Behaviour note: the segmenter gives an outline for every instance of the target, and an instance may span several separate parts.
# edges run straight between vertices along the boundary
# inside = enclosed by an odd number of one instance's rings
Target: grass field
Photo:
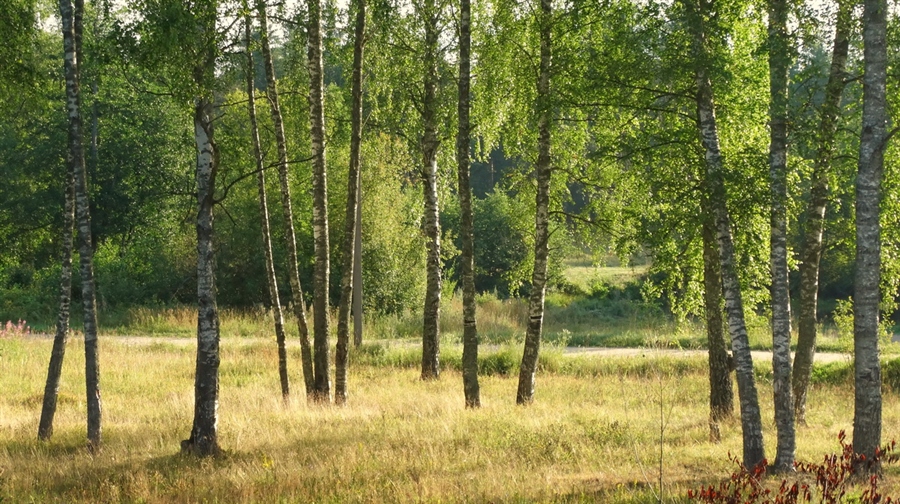
[[[162,503],[177,502],[685,502],[687,490],[726,479],[735,468],[728,454],[741,454],[740,419],[724,422],[720,444],[708,441],[708,382],[704,358],[668,358],[655,349],[705,348],[705,329],[699,320],[676,324],[657,306],[641,302],[633,290],[642,268],[596,268],[588,260],[568,264],[567,275],[576,292],[553,292],[548,295],[536,404],[526,407],[514,406],[516,379],[527,315],[526,301],[483,295],[478,298],[478,330],[483,344],[480,360],[483,409],[464,411],[461,380],[461,299],[446,297],[442,307],[442,379],[431,384],[419,381],[421,320],[419,312],[366,317],[365,344],[351,353],[350,402],[346,407],[308,406],[303,396],[295,324],[288,322],[294,397],[287,405],[281,401],[270,315],[261,309],[222,312],[220,441],[227,454],[215,460],[197,460],[178,453],[179,441],[188,436],[192,417],[196,311],[193,307],[137,308],[101,314],[101,366],[104,415],[104,450],[94,457],[85,448],[83,354],[78,334],[69,345],[54,438],[46,444],[35,439],[51,341],[17,326],[0,330],[0,502]],[[852,368],[843,361],[815,367],[807,425],[798,429],[798,460],[815,461],[839,449],[837,433],[852,430]],[[900,359],[894,361],[900,344],[886,344],[884,424],[885,441],[900,431]],[[768,454],[775,453],[770,362],[755,362]],[[640,357],[618,358],[565,354],[565,345],[645,348]],[[832,326],[823,326],[818,349],[846,352],[853,340]],[[772,348],[767,319],[750,314],[748,325],[753,349]],[[900,469],[888,466],[884,488],[893,496],[900,495]],[[36,324],[34,333],[49,332],[48,322]]]
[[[491,368],[481,381],[484,407],[476,411],[464,410],[460,375],[451,369],[437,382],[420,382],[415,364],[416,349],[371,345],[352,355],[350,402],[346,407],[309,406],[300,396],[283,405],[279,393],[274,342],[224,335],[222,352],[219,439],[228,454],[216,460],[198,460],[178,454],[179,441],[188,436],[192,415],[193,344],[169,340],[137,344],[129,338],[105,337],[100,346],[104,416],[104,450],[94,458],[85,450],[82,341],[71,341],[64,370],[55,435],[48,444],[36,441],[36,430],[51,341],[32,337],[0,337],[0,502],[143,502],[660,502],[682,502],[688,488],[724,479],[733,469],[727,454],[740,454],[740,424],[737,418],[724,424],[721,444],[708,441],[705,365],[702,359],[659,359],[650,351],[642,358],[620,359],[572,358],[550,347],[543,358],[535,404],[525,408],[514,406],[516,379],[506,368]],[[844,384],[814,386],[810,399],[809,426],[798,429],[798,459],[815,460],[838,449],[836,435],[852,427],[852,388]],[[758,374],[768,454],[775,450],[770,388],[763,363]],[[886,439],[900,430],[900,405],[894,393],[885,394],[884,429]],[[886,485],[892,496],[900,493],[897,467],[888,467]],[[298,353],[292,349],[291,374],[295,388],[300,384]],[[443,353],[450,369],[459,348],[449,347]],[[483,362],[501,359],[483,354]]]

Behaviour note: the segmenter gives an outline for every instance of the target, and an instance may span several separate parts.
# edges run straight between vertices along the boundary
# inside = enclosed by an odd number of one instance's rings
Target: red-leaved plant
[[[729,459],[739,467],[728,480],[722,482],[717,486],[711,485],[688,491],[687,497],[698,502],[713,504],[742,504],[747,503],[770,504],[794,504],[803,502],[810,503],[815,495],[817,502],[828,504],[836,504],[841,502],[851,484],[857,466],[865,466],[868,470],[875,464],[897,462],[900,457],[895,451],[896,440],[876,451],[875,460],[866,461],[865,456],[855,454],[851,445],[846,439],[846,433],[842,430],[837,437],[842,449],[840,454],[827,454],[821,464],[796,462],[795,467],[798,472],[811,475],[815,479],[814,489],[809,484],[783,479],[779,488],[775,490],[763,486],[762,479],[766,473],[767,461],[765,460],[750,470],[743,467],[738,458],[729,453]],[[879,474],[872,474],[868,479],[857,501],[862,504],[900,504],[896,499],[882,495],[878,490]]]

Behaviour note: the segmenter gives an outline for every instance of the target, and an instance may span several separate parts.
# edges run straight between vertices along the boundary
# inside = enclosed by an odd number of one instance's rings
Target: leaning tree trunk
[[[352,96],[350,162],[348,177],[347,199],[342,262],[341,295],[338,313],[338,330],[335,360],[335,402],[343,405],[347,399],[347,368],[348,362],[350,309],[353,298],[352,282],[355,275],[357,249],[356,244],[359,209],[361,127],[362,123],[362,74],[366,11],[366,0],[356,0],[356,15],[353,68],[351,90]]]
[[[440,141],[437,134],[437,105],[436,92],[438,84],[437,68],[439,36],[437,8],[434,0],[425,0],[421,15],[425,23],[424,76],[424,92],[422,102],[422,118],[424,131],[421,140],[423,166],[424,228],[427,242],[426,287],[424,310],[422,367],[421,376],[422,380],[438,379],[440,371],[439,358],[440,335],[439,328],[442,278],[441,273],[439,210],[437,192],[437,154]]]
[[[886,0],[864,0],[863,27],[864,52],[863,113],[856,192],[856,248],[854,312],[855,409],[854,414],[853,445],[854,453],[865,456],[866,461],[874,461],[881,440],[882,420],[882,404],[878,333],[881,257],[879,211],[885,145],[887,141],[886,125],[889,119],[886,106]],[[874,471],[879,469],[876,464],[863,461],[855,464],[858,471]]]
[[[315,387],[314,381],[312,353],[309,338],[309,331],[306,317],[304,297],[299,278],[298,258],[295,235],[288,168],[287,147],[283,121],[279,102],[273,61],[268,36],[268,25],[265,1],[259,0],[256,5],[260,24],[260,46],[264,59],[267,83],[266,92],[274,126],[278,155],[278,167],[283,217],[285,225],[285,239],[288,251],[289,275],[293,301],[293,312],[297,320],[301,347],[301,357],[305,386],[308,398],[313,397]]]
[[[56,410],[62,368],[68,336],[72,288],[72,259],[75,218],[74,167],[70,157],[66,173],[65,199],[62,241],[62,253],[59,307],[57,322],[43,399],[43,403],[38,431],[38,439],[47,440],[53,435],[53,422]]]
[[[708,198],[704,197],[702,238],[703,242],[705,316],[707,329],[710,391],[710,438],[717,443],[720,439],[719,422],[733,416],[733,391],[730,371],[729,358],[724,332],[721,266],[716,241],[716,232],[708,202]]]
[[[330,368],[329,327],[329,252],[327,186],[325,148],[324,140],[323,67],[321,25],[321,6],[319,0],[308,0],[308,67],[310,78],[310,117],[313,166],[313,225],[315,262],[314,269],[314,399],[319,402],[329,402],[331,390]]]
[[[542,329],[549,251],[549,209],[551,166],[551,133],[550,129],[551,113],[550,76],[551,52],[552,6],[551,0],[540,0],[539,24],[540,36],[540,63],[537,89],[538,137],[538,157],[535,169],[537,181],[535,227],[535,246],[531,293],[529,299],[529,318],[520,370],[516,400],[517,404],[530,404],[534,398],[535,379]]]
[[[475,408],[480,407],[480,395],[478,379],[478,336],[476,322],[476,307],[474,277],[474,231],[472,201],[472,193],[470,185],[470,159],[469,155],[470,141],[470,85],[471,9],[470,0],[460,0],[459,48],[458,115],[457,152],[458,190],[461,218],[460,226],[463,299],[463,347],[462,368],[465,403],[466,407]]]
[[[770,83],[770,147],[769,152],[771,207],[770,251],[773,348],[773,382],[775,421],[777,433],[776,455],[773,470],[777,472],[794,471],[795,438],[793,401],[791,395],[791,321],[788,271],[787,226],[787,128],[788,72],[790,64],[789,43],[787,28],[788,6],[786,0],[768,0],[768,32]]]
[[[93,273],[93,251],[91,233],[90,206],[83,145],[82,121],[80,111],[81,100],[79,79],[81,23],[83,5],[81,1],[60,0],[59,6],[62,22],[64,49],[64,62],[69,130],[69,143],[68,164],[74,178],[75,214],[78,236],[79,262],[82,284],[86,385],[87,425],[88,446],[93,451],[99,450],[101,445],[101,424],[102,412],[99,382],[99,363],[97,343],[97,328],[96,295]]]
[[[817,153],[814,163],[802,252],[800,270],[799,332],[792,377],[792,382],[795,415],[798,423],[805,425],[806,401],[817,336],[817,301],[819,282],[819,266],[823,248],[823,234],[828,196],[828,178],[835,150],[835,138],[839,116],[841,95],[844,88],[844,76],[849,45],[852,15],[852,3],[846,0],[839,0],[839,11],[837,16],[831,66],[822,107],[817,142]]]
[[[252,19],[248,12],[246,19],[245,35],[247,46],[247,57],[248,61],[247,74],[248,112],[251,125],[251,133],[254,156],[256,162],[257,180],[263,245],[265,256],[266,274],[270,305],[273,311],[275,336],[278,352],[278,363],[279,375],[283,399],[287,400],[290,395],[290,386],[287,368],[286,336],[284,326],[284,318],[278,290],[277,280],[275,275],[268,210],[263,156],[261,151],[255,101],[254,70],[254,62],[251,47],[251,31]]]
[[[195,101],[194,123],[196,148],[196,177],[198,210],[196,227],[198,260],[197,267],[198,318],[197,333],[197,351],[195,375],[195,400],[193,425],[189,439],[182,441],[182,451],[201,456],[217,455],[220,451],[217,434],[219,377],[218,373],[220,361],[219,350],[220,336],[215,281],[215,261],[213,241],[213,214],[215,181],[218,164],[218,154],[213,134],[214,103],[207,97],[197,97]],[[206,74],[208,68],[194,72]]]
[[[694,3],[694,0],[683,0],[688,14],[696,61],[695,76],[697,98],[698,126],[700,140],[705,152],[708,195],[715,222],[720,259],[728,329],[731,340],[738,385],[743,439],[743,465],[751,469],[765,460],[760,409],[754,379],[752,359],[744,317],[740,287],[735,261],[735,254],[729,214],[727,209],[723,170],[723,161],[720,153],[713,92],[706,61],[709,61],[704,23],[707,13],[702,11],[705,2]]]

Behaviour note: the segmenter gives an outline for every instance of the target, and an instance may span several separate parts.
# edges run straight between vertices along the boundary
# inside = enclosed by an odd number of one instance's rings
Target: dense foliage
[[[617,255],[625,262],[648,256],[652,264],[642,294],[680,319],[702,314],[701,153],[697,147],[691,71],[685,53],[687,38],[677,3],[576,1],[560,4],[554,23],[553,171],[551,273],[555,267],[558,288],[562,257],[586,250],[599,264]],[[115,10],[103,2],[87,5],[82,83],[100,311],[136,305],[167,306],[194,301],[194,269],[191,88],[178,69],[192,63],[184,30],[173,29],[185,14],[166,1],[145,1]],[[0,32],[17,35],[0,41],[0,111],[6,119],[0,123],[0,244],[0,319],[51,320],[55,312],[65,155],[65,120],[59,34],[50,3],[17,0],[2,6]],[[475,196],[476,288],[506,297],[528,293],[533,254],[536,27],[526,8],[504,0],[493,0],[473,5],[473,189]],[[363,270],[366,308],[388,314],[417,308],[423,300],[425,256],[420,183],[418,66],[423,34],[421,20],[399,2],[374,2],[366,63],[362,157]],[[767,133],[767,78],[764,12],[753,2],[730,0],[719,5],[712,67],[741,279],[749,308],[765,314],[768,295]],[[220,9],[216,136],[222,163],[218,189],[216,251],[219,303],[240,309],[265,303],[267,293],[246,112],[236,4],[225,2]],[[820,106],[823,98],[835,5],[809,2],[792,12],[795,61],[790,74],[789,226],[791,251],[797,254],[802,238]],[[305,17],[303,8],[278,7],[274,49],[288,137],[302,283],[310,289],[313,269]],[[852,294],[854,170],[860,117],[861,42],[856,29],[841,108],[822,263],[821,292],[825,309]],[[352,14],[344,3],[330,2],[324,8],[326,124],[329,160],[333,303],[337,303],[343,213],[348,160]],[[445,291],[456,288],[459,211],[455,202],[452,135],[455,128],[453,9],[446,5],[436,13],[442,41],[438,70],[439,194],[444,240]],[[889,147],[884,205],[884,312],[891,313],[900,283],[894,168],[897,147]],[[273,222],[274,252],[282,294],[289,294],[281,223]],[[267,163],[275,163],[271,120],[261,113],[261,132]],[[892,18],[889,45],[895,44],[897,20]],[[257,89],[266,85],[257,70]]]

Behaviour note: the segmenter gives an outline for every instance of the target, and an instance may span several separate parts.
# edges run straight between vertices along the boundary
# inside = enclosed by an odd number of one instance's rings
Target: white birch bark
[[[273,312],[274,324],[278,354],[278,368],[283,400],[287,400],[290,395],[290,383],[287,368],[286,336],[284,326],[284,319],[274,267],[268,208],[263,156],[261,150],[255,100],[254,71],[254,62],[251,47],[251,31],[252,19],[248,12],[246,19],[245,37],[247,46],[247,57],[248,61],[247,74],[248,113],[251,125],[251,135],[254,157],[256,164],[258,193],[262,235],[262,242],[264,250],[266,275],[270,306]]]
[[[80,84],[80,54],[81,24],[83,4],[79,1],[60,0],[59,5],[62,23],[64,52],[64,68],[66,84],[67,110],[69,126],[69,150],[67,159],[74,176],[75,213],[80,272],[82,283],[83,319],[86,383],[87,435],[89,450],[98,451],[101,446],[101,435],[102,406],[99,383],[100,379],[97,334],[96,294],[94,277],[89,194],[83,143]]]
[[[299,278],[298,256],[296,243],[288,168],[287,148],[283,122],[279,101],[273,61],[268,36],[268,20],[265,1],[257,0],[257,14],[260,24],[260,45],[263,56],[267,82],[266,93],[274,126],[278,156],[278,168],[282,211],[285,228],[285,240],[288,252],[289,278],[291,287],[293,312],[298,324],[298,329],[301,348],[301,361],[307,398],[312,398],[315,389],[312,353],[303,292]]]
[[[59,305],[56,328],[48,370],[38,431],[38,439],[47,441],[52,435],[62,369],[68,337],[72,289],[72,259],[75,221],[74,168],[73,163],[67,163],[63,219],[62,242],[62,258],[61,263]]]
[[[853,447],[856,454],[865,456],[866,460],[856,463],[857,471],[874,471],[879,469],[877,464],[871,464],[881,441],[882,419],[882,403],[878,332],[880,293],[880,271],[881,265],[880,220],[881,184],[885,149],[887,140],[886,74],[887,68],[886,37],[886,0],[865,0],[863,18],[864,64],[863,92],[863,114],[856,188],[856,250],[854,308],[854,339],[855,395]]]
[[[437,191],[437,153],[440,141],[437,134],[437,98],[436,94],[438,83],[437,69],[439,36],[438,25],[438,8],[434,0],[424,0],[419,13],[425,24],[425,45],[423,58],[424,80],[424,91],[422,99],[422,119],[424,131],[421,139],[422,157],[424,208],[424,229],[426,237],[427,258],[426,263],[426,289],[423,316],[423,346],[421,379],[425,380],[438,379],[440,372],[439,354],[440,350],[440,337],[439,328],[442,278],[440,252],[441,248],[439,214]]]
[[[552,7],[551,0],[540,0],[539,20],[540,40],[540,64],[537,88],[538,138],[538,157],[535,169],[537,181],[535,227],[534,266],[532,276],[532,289],[529,299],[529,316],[519,377],[516,400],[517,404],[528,404],[534,401],[535,380],[541,339],[548,266],[549,248],[549,209],[551,166],[551,57]]]
[[[329,244],[326,157],[325,151],[324,96],[321,21],[321,6],[319,0],[308,0],[308,67],[310,79],[310,115],[313,176],[313,226],[315,262],[314,270],[314,399],[318,402],[330,402],[331,384],[330,372],[329,317],[330,308],[329,301]]]
[[[710,205],[714,216],[721,266],[728,332],[731,340],[738,386],[743,440],[743,465],[751,469],[765,460],[760,409],[753,371],[753,365],[744,317],[740,285],[736,270],[734,246],[730,218],[727,207],[723,173],[723,162],[719,146],[713,90],[708,68],[709,55],[706,46],[705,18],[708,14],[703,10],[711,6],[705,0],[682,0],[688,16],[688,25],[691,32],[695,62],[695,79],[697,98],[698,126],[700,141],[705,153],[706,177]]]
[[[458,101],[457,163],[458,181],[458,194],[461,214],[460,235],[462,246],[461,254],[463,298],[463,345],[462,368],[465,405],[470,408],[480,408],[480,393],[478,379],[478,337],[476,321],[476,296],[474,280],[474,228],[472,202],[472,193],[470,185],[470,126],[471,18],[471,9],[470,0],[460,0]]]
[[[350,306],[353,300],[353,280],[357,273],[357,237],[359,210],[360,168],[360,155],[362,120],[362,73],[365,37],[366,0],[356,0],[356,14],[354,34],[354,54],[351,89],[352,96],[350,162],[348,177],[347,198],[342,263],[341,294],[338,317],[338,330],[335,361],[335,402],[343,405],[347,400],[348,394],[347,387],[349,340]]]
[[[194,417],[190,438],[182,442],[182,450],[200,456],[210,456],[219,454],[218,433],[219,352],[220,332],[215,283],[215,259],[213,241],[214,225],[213,212],[215,183],[218,159],[213,133],[214,104],[210,98],[198,96],[195,100],[194,125],[196,149],[196,176],[198,209],[196,226],[198,259],[197,266],[198,317],[197,330],[197,350],[195,374],[195,394]],[[196,75],[205,75],[209,68],[196,71]],[[212,67],[212,59],[206,63]]]
[[[789,41],[787,30],[788,5],[786,0],[768,0],[768,39],[770,82],[769,126],[770,132],[769,164],[770,168],[771,219],[770,248],[772,320],[773,346],[773,382],[775,421],[777,433],[776,457],[773,467],[774,472],[788,472],[794,470],[795,440],[793,405],[791,385],[791,323],[787,239],[787,132],[788,72],[790,64]]]

